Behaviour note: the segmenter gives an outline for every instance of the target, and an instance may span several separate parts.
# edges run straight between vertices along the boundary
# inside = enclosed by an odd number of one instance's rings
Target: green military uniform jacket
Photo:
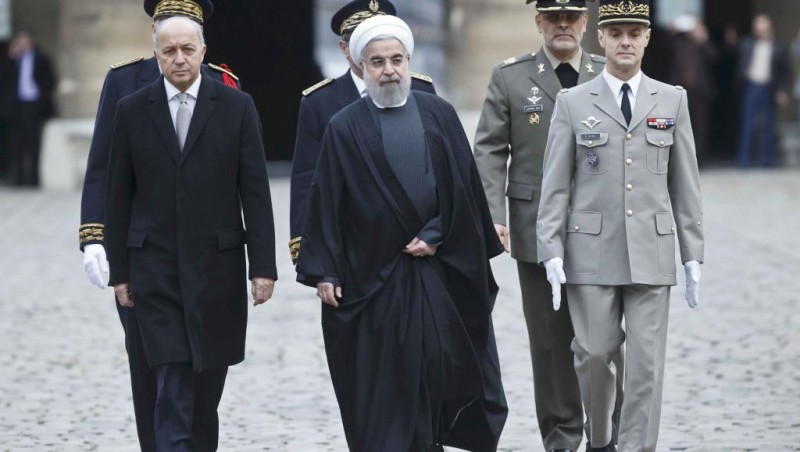
[[[572,284],[621,285],[627,284],[676,285],[675,238],[679,239],[682,262],[703,260],[702,203],[694,143],[685,90],[643,76],[637,93],[630,126],[626,124],[616,98],[602,76],[562,93],[558,97],[547,146],[538,224],[538,255],[540,263],[554,257],[563,257],[567,282]]]
[[[510,226],[512,258],[526,262],[537,262],[536,220],[542,176],[544,152],[556,97],[561,89],[559,80],[543,49],[538,52],[506,60],[494,67],[475,137],[474,154],[494,223]],[[604,68],[605,58],[584,52],[581,59],[578,83],[584,83],[596,77]],[[505,196],[509,198],[509,219],[506,215]]]

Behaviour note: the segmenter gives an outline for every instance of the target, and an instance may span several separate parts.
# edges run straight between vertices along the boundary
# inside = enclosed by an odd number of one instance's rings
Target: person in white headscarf
[[[488,260],[504,251],[494,229],[466,135],[452,106],[437,96],[408,89],[409,61],[413,52],[413,37],[406,23],[394,17],[373,17],[358,26],[351,37],[350,51],[364,71],[368,94],[334,115],[323,137],[302,238],[303,248],[297,266],[300,282],[315,288],[323,304],[322,323],[328,362],[350,450],[374,452],[442,451],[444,445],[475,451],[495,451],[508,411],[502,385],[491,314],[497,290]]]

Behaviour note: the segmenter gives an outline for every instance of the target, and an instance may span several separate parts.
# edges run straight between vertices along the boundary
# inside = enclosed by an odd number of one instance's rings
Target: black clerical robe
[[[322,306],[322,323],[328,362],[349,446],[352,451],[423,451],[438,443],[475,451],[495,451],[507,414],[491,317],[497,289],[488,260],[502,252],[490,215],[470,147],[453,107],[439,97],[422,93],[414,93],[425,131],[425,140],[435,176],[443,241],[434,257],[414,257],[401,252],[425,224],[387,161],[378,124],[370,112],[369,97],[357,101],[333,117],[326,131],[316,169],[303,237],[304,250],[298,264],[299,281],[314,287],[319,280],[340,280],[344,295],[339,307]]]

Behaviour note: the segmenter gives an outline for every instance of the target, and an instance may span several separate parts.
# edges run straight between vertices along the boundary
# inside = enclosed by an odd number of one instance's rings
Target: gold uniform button
[[[627,184],[626,187],[627,190],[630,191],[634,188],[633,187],[632,184]]]
[[[632,134],[628,133],[626,136],[626,140],[631,140],[632,138]]]
[[[593,145],[593,141],[591,140],[589,140],[588,143],[589,146],[592,146]]]
[[[575,225],[574,228],[575,231],[579,231],[580,230],[580,226],[579,225]]]
[[[626,164],[628,165],[632,165],[633,162],[632,159],[628,158],[627,160],[626,158]]]
[[[628,210],[626,213],[628,217],[632,217],[634,215],[634,211],[632,210]]]
[[[672,227],[671,229],[671,233],[672,231],[673,233],[676,231],[675,227]]]
[[[662,147],[666,144],[665,143],[662,139],[660,142],[660,146]]]

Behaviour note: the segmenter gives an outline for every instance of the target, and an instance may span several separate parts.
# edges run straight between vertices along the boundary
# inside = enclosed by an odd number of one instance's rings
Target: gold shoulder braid
[[[135,58],[128,60],[124,61],[113,64],[109,67],[112,69],[118,69],[122,67],[142,61],[145,58],[141,57],[137,57],[139,58]]]
[[[327,85],[335,80],[333,77],[330,77],[326,79],[321,81],[302,91],[302,96],[306,96],[312,93],[318,89],[322,87]]]
[[[414,72],[410,72],[410,76],[413,78],[432,84],[433,82],[432,78],[429,76],[422,74]]]

